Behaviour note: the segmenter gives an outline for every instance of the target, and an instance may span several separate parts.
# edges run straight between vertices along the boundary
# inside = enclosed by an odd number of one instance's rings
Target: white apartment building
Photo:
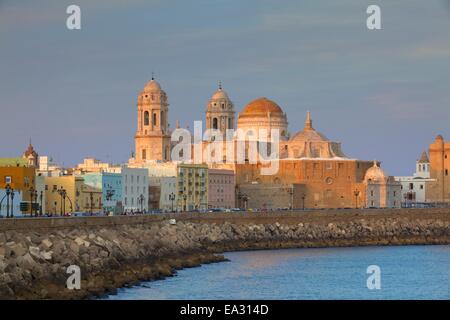
[[[416,161],[416,172],[411,176],[396,176],[395,180],[401,183],[401,197],[403,206],[408,207],[412,207],[419,206],[427,202],[426,195],[426,188],[428,183],[435,180],[430,177],[430,162],[426,152],[424,151],[421,156],[419,160]]]
[[[125,212],[139,212],[143,211],[148,212],[149,190],[148,173],[147,169],[139,168],[129,168],[124,165],[121,169],[122,177],[122,188],[123,206]]]

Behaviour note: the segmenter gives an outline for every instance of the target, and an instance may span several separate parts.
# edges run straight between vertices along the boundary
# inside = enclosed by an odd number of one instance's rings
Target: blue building
[[[84,179],[85,184],[102,190],[102,207],[104,212],[107,213],[111,212],[116,213],[121,210],[122,206],[122,175],[118,173],[100,172],[102,173],[88,173],[82,176]]]

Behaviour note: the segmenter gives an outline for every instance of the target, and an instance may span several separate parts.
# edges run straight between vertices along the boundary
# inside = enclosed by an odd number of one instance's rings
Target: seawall
[[[343,246],[431,244],[450,244],[450,209],[381,209],[377,210],[332,210],[262,213],[175,214],[171,215],[21,219],[0,219],[0,299],[71,299],[84,298],[112,291],[116,288],[141,281],[171,276],[177,269],[224,260],[220,253],[226,251],[260,249]],[[69,276],[66,271],[69,265],[78,265],[81,271],[81,290],[70,290],[66,288],[66,281]],[[169,223],[171,218],[176,218],[176,226]]]

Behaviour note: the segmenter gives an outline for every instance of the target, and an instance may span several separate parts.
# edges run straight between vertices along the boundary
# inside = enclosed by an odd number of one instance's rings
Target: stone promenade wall
[[[172,275],[176,269],[194,266],[204,263],[222,261],[221,251],[305,247],[427,244],[450,244],[450,209],[403,209],[399,210],[331,210],[265,213],[176,214],[171,215],[70,218],[0,219],[0,299],[69,299],[90,297],[113,291],[119,287],[140,281],[161,278]],[[70,264],[81,267],[81,290],[70,290],[66,288],[67,268]],[[177,220],[176,226],[169,223],[171,217]]]

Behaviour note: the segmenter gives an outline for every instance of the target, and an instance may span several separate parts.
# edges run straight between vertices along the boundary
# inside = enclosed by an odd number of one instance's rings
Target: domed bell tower
[[[136,162],[141,163],[149,160],[170,161],[170,137],[168,119],[168,102],[166,93],[161,88],[160,84],[153,78],[148,82],[138,96],[138,123],[135,138],[135,143],[136,151],[135,156]]]

